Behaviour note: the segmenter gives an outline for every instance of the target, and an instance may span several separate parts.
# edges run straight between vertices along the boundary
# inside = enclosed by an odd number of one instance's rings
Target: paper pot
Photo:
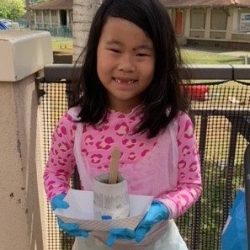
[[[112,184],[108,184],[108,174],[104,174],[95,178],[93,187],[94,199],[94,214],[96,219],[119,219],[128,217],[130,209],[129,203],[128,188],[127,181],[120,176],[118,178],[118,183]]]
[[[129,217],[120,219],[106,220],[96,220],[94,216],[93,191],[85,191],[81,190],[69,189],[65,199],[69,204],[69,208],[65,209],[57,209],[54,211],[56,215],[66,223],[74,223],[79,224],[81,229],[92,231],[110,231],[111,228],[126,228],[134,230],[145,214],[153,199],[153,196],[133,195],[129,195],[129,199],[130,209]]]

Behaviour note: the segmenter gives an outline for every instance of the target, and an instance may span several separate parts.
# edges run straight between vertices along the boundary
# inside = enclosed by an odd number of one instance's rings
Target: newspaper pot
[[[118,182],[114,184],[108,184],[109,174],[102,174],[104,175],[97,176],[94,181],[93,189],[94,195],[94,214],[96,219],[103,219],[101,220],[110,219],[119,219],[128,217],[130,209],[129,204],[128,187],[127,182],[122,176],[118,175]]]

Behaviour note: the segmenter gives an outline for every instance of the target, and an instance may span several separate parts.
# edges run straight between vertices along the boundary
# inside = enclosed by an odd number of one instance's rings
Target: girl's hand
[[[110,247],[112,247],[116,241],[117,240],[131,240],[135,239],[135,231],[130,229],[124,228],[114,228],[113,230],[112,228],[108,235],[106,242],[106,244]]]
[[[74,223],[66,223],[61,220],[62,219],[57,218],[57,222],[60,229],[69,235],[75,237],[82,237],[87,238],[89,235],[89,231],[84,230],[79,228],[79,225]]]
[[[70,223],[66,223],[61,220],[62,219],[57,218],[57,222],[60,229],[68,234],[68,235],[76,237],[84,237],[84,238],[88,237],[89,232],[85,230],[81,229],[80,229],[78,224]],[[68,202],[64,201],[64,199],[66,195],[64,194],[58,194],[60,195],[56,195],[51,201],[51,206],[53,210],[58,209],[56,208],[63,209],[67,209],[69,206]]]
[[[116,241],[117,240],[136,240],[134,241],[138,243],[141,242],[145,238],[146,234],[150,231],[153,226],[163,220],[167,220],[169,217],[169,211],[167,207],[162,203],[157,201],[153,201],[148,211],[135,230],[131,230],[126,228],[117,228],[113,229],[109,232],[108,237],[106,241],[106,244],[111,248]]]
[[[135,238],[136,242],[140,242],[144,239],[146,234],[150,231],[153,226],[163,220],[167,220],[169,217],[169,209],[162,203],[157,201],[153,201],[148,211],[135,230]]]
[[[64,199],[66,195],[64,194],[60,194],[56,195],[56,196],[52,198],[51,202],[51,206],[53,210],[58,209],[56,208],[65,209],[69,207],[69,206],[68,202],[64,201]]]

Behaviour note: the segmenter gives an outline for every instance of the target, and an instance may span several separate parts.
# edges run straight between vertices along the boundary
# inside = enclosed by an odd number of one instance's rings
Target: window
[[[227,10],[223,9],[212,9],[211,14],[211,29],[214,30],[226,30],[227,26],[227,19],[228,13],[227,15]]]
[[[250,30],[250,13],[241,13],[240,18],[240,31],[243,32],[249,32]]]
[[[44,10],[44,22],[45,24],[49,24],[50,22],[49,10]]]
[[[52,10],[51,13],[52,20],[52,24],[58,24],[58,20],[57,11],[56,10]]]
[[[191,12],[191,21],[190,26],[191,24],[191,29],[205,29],[205,24],[206,14],[205,9],[199,8],[200,9],[196,8],[198,9],[192,9]]]
[[[51,13],[51,15],[54,16],[52,17],[57,16],[57,11],[56,10],[52,10]]]
[[[36,22],[38,23],[42,23],[42,11],[36,11]]]

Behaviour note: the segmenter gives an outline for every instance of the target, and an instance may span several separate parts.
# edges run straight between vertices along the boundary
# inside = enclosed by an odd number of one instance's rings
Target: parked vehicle
[[[8,28],[5,23],[0,20],[0,30],[7,30]]]
[[[7,19],[0,19],[0,22],[4,23],[4,25],[8,28],[10,28],[12,25],[12,21]]]
[[[2,30],[11,29],[20,29],[19,23],[8,19],[0,19],[0,23],[3,24],[0,29]]]

